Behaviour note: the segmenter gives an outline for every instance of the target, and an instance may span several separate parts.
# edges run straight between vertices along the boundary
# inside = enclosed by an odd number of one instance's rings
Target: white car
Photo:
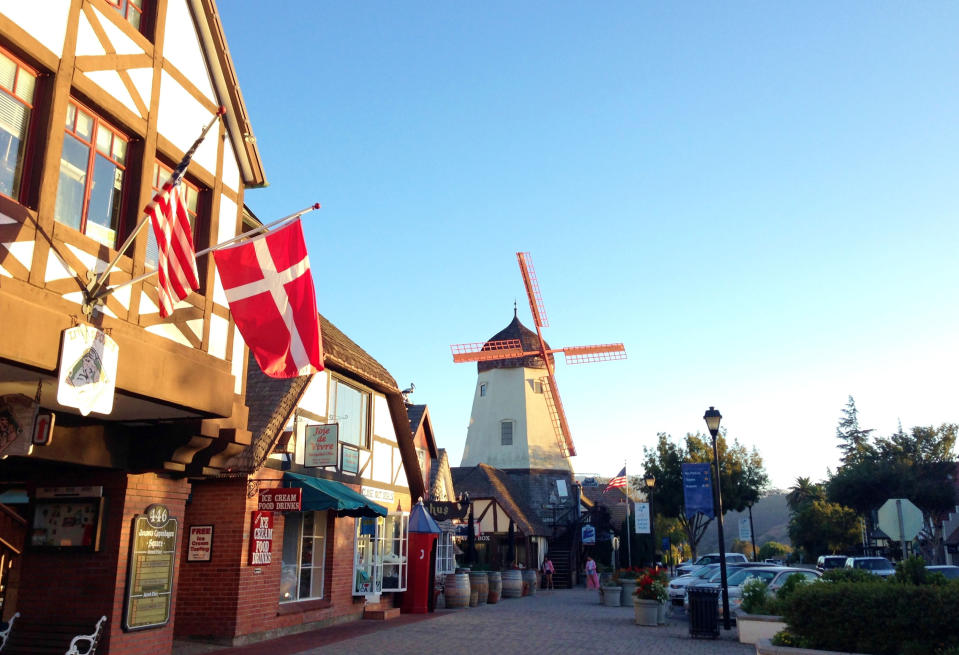
[[[680,576],[695,572],[700,567],[710,564],[720,564],[720,553],[709,553],[698,558],[691,564],[687,563],[681,564],[676,568],[676,573]],[[745,555],[740,553],[725,553],[727,565],[732,564],[744,563],[748,561]]]
[[[674,578],[668,585],[668,590],[669,600],[673,605],[682,606],[685,594],[686,586],[689,584],[705,580],[716,570],[718,570],[720,564],[711,564],[699,568],[696,572]]]

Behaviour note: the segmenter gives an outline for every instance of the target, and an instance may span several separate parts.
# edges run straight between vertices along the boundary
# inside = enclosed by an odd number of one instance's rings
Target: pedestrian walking
[[[585,566],[587,581],[587,589],[599,589],[599,578],[596,563],[591,556],[587,556]]]
[[[543,571],[545,579],[544,589],[550,590],[554,590],[553,581],[553,575],[555,571],[555,568],[549,556],[544,559],[543,566]]]

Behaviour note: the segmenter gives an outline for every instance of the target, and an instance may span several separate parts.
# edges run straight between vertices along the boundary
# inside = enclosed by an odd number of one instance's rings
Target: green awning
[[[360,494],[341,483],[331,480],[303,475],[285,471],[283,477],[287,487],[298,487],[302,489],[302,511],[315,511],[332,510],[341,515],[357,517],[362,516],[366,517],[387,516],[388,510],[384,507],[369,500]]]

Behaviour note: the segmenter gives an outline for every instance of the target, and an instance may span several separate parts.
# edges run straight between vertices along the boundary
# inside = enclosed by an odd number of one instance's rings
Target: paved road
[[[535,653],[589,654],[697,655],[701,653],[750,655],[755,652],[754,647],[738,643],[735,627],[715,640],[690,639],[685,616],[670,616],[665,627],[642,627],[634,624],[632,607],[612,608],[599,605],[596,591],[572,588],[518,599],[503,599],[499,603],[475,608],[437,612],[433,618],[377,631],[302,651],[303,655],[369,655],[373,653],[421,655],[425,652],[461,652],[467,650],[499,655],[528,655]]]

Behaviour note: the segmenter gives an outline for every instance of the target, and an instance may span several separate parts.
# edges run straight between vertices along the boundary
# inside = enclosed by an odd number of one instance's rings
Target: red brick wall
[[[46,551],[27,549],[22,559],[22,585],[16,604],[23,617],[55,623],[59,620],[89,620],[91,632],[100,615],[107,615],[107,630],[98,652],[120,655],[152,655],[171,651],[173,635],[173,622],[164,627],[128,633],[122,631],[131,528],[134,514],[140,514],[151,503],[165,504],[182,529],[184,503],[188,494],[188,482],[161,478],[153,474],[135,475],[109,471],[65,473],[56,477],[56,486],[103,486],[104,508],[101,524],[100,551],[94,552]],[[176,590],[176,573],[174,573],[174,597]]]
[[[109,623],[110,631],[108,647],[102,651],[114,655],[154,655],[171,652],[175,624],[178,570],[182,568],[179,553],[175,559],[173,595],[170,621],[165,627],[128,632],[122,631],[122,626],[130,550],[130,538],[135,514],[142,514],[148,505],[155,503],[164,504],[169,510],[170,516],[178,521],[178,546],[184,537],[185,514],[184,510],[190,487],[188,480],[170,480],[154,474],[127,475],[127,487],[122,510],[120,543],[115,574],[113,598],[113,616]]]
[[[175,631],[176,637],[232,638],[236,630],[241,568],[245,565],[244,535],[248,530],[247,497],[247,480],[242,479],[205,480],[193,482],[191,499],[187,507],[180,553],[181,564],[178,591]],[[186,562],[189,530],[189,525],[213,525],[211,560],[207,562]]]

